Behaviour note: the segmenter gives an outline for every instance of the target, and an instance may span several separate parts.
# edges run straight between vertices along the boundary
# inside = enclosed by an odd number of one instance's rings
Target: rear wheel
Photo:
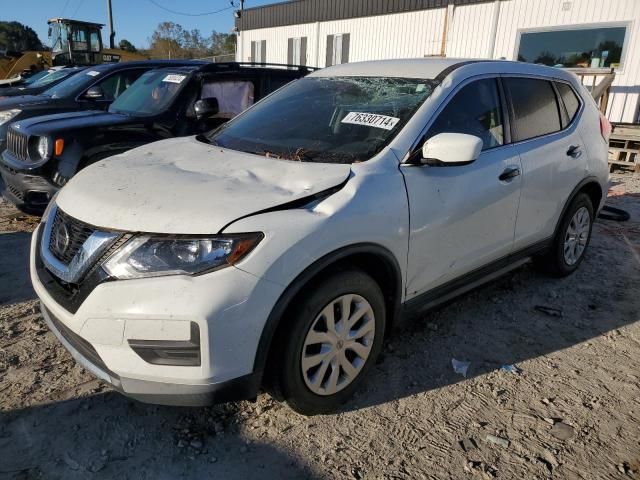
[[[558,277],[566,276],[574,272],[582,261],[590,241],[594,216],[593,207],[589,196],[581,192],[573,200],[565,213],[551,248],[547,254],[537,259],[537,263],[545,272]]]
[[[383,295],[377,283],[361,271],[343,271],[329,276],[309,288],[310,293],[299,299],[287,315],[285,327],[288,332],[280,345],[282,349],[277,362],[275,380],[281,397],[297,412],[308,415],[333,411],[350,398],[366,376],[380,352],[385,331],[385,312]]]

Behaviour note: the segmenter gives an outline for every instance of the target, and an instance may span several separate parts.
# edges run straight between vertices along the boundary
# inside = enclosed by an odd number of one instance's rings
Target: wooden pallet
[[[617,168],[633,168],[636,173],[640,173],[640,125],[624,124],[626,125],[615,125],[612,133],[610,137],[609,150],[609,157],[608,161],[611,173]]]

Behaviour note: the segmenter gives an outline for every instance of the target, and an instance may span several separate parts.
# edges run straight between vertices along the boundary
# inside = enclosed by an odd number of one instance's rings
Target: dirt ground
[[[633,215],[630,222],[598,221],[587,257],[578,272],[565,280],[548,279],[527,266],[400,329],[393,335],[364,390],[339,414],[305,418],[261,394],[256,403],[240,402],[199,409],[159,407],[136,403],[110,390],[77,365],[47,329],[40,315],[27,273],[29,232],[35,225],[33,218],[20,216],[4,202],[0,204],[0,478],[94,478],[149,479],[201,478],[232,479],[334,478],[349,479],[485,479],[640,479],[640,176],[613,175],[610,204],[623,207]],[[452,359],[470,362],[466,378],[453,370]],[[517,372],[500,369],[504,365],[516,365]]]

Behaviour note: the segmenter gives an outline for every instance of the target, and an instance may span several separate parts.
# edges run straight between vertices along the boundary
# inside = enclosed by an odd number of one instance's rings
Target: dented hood
[[[56,202],[63,211],[80,220],[101,228],[141,232],[180,234],[212,234],[220,232],[225,226],[242,217],[310,196],[340,184],[350,175],[350,165],[295,162],[268,158],[220,148],[200,142],[194,136],[160,141],[99,162],[81,171],[61,190]]]

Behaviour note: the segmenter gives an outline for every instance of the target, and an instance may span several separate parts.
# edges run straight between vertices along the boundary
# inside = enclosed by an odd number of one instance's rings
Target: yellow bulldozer
[[[53,18],[48,20],[51,51],[36,51],[14,52],[0,49],[0,83],[11,83],[19,81],[24,76],[49,67],[67,65],[87,65],[148,59],[140,54],[113,48],[103,48],[101,31],[103,24],[60,18]]]

